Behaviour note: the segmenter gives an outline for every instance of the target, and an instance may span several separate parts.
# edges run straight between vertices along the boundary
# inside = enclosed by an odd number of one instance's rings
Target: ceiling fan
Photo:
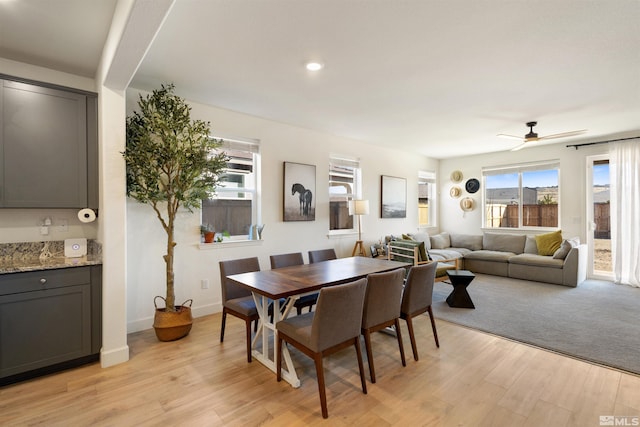
[[[513,135],[503,134],[499,134],[496,136],[501,137],[515,139],[523,141],[521,144],[513,148],[511,151],[516,151],[524,148],[526,144],[543,140],[561,138],[575,136],[585,133],[587,129],[566,132],[548,135],[539,137],[537,133],[533,131],[533,127],[537,125],[537,121],[526,122],[526,126],[529,127],[529,132],[523,137]]]

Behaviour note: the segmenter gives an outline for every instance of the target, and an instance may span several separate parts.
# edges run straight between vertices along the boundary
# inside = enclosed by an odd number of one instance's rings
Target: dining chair
[[[314,263],[329,260],[337,259],[337,257],[334,248],[329,249],[315,250],[308,252],[309,260],[310,263]]]
[[[306,355],[314,360],[316,371],[323,419],[328,417],[323,362],[323,358],[352,345],[355,346],[363,394],[367,394],[366,384],[360,344],[360,331],[366,286],[366,279],[360,279],[349,283],[322,288],[320,291],[315,312],[307,313],[282,320],[276,324],[277,334],[277,361],[276,365],[277,381],[281,381],[282,355],[282,345],[283,341],[290,344]]]
[[[301,252],[291,253],[275,255],[271,255],[270,258],[271,269],[274,269],[304,264],[303,256]],[[312,311],[312,307],[316,304],[318,294],[317,292],[312,294],[302,296],[295,301],[294,306],[297,312],[297,316],[301,314],[303,308],[308,307],[308,312]]]
[[[406,321],[411,343],[414,359],[418,362],[418,354],[413,325],[413,318],[428,311],[435,341],[437,347],[439,347],[439,342],[436,327],[432,310],[432,297],[436,271],[437,266],[437,262],[430,263],[411,267],[408,273],[402,297],[400,317]]]
[[[376,382],[374,364],[371,343],[371,334],[389,327],[394,326],[403,367],[406,363],[399,321],[404,280],[405,268],[400,268],[389,272],[369,274],[367,278],[367,283],[361,328],[365,341],[365,347],[372,384]]]
[[[227,313],[246,321],[246,326],[247,358],[248,362],[252,362],[251,349],[251,323],[255,321],[257,326],[259,317],[253,297],[249,290],[229,280],[226,276],[249,272],[260,271],[260,265],[257,257],[223,261],[219,261],[220,271],[223,309],[221,327],[220,342],[223,343]]]

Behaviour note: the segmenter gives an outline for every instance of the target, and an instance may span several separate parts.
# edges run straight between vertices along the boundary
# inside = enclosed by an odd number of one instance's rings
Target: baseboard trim
[[[107,351],[106,352],[103,348],[100,353],[100,359],[101,367],[105,368],[129,361],[129,347],[126,345],[119,348]]]

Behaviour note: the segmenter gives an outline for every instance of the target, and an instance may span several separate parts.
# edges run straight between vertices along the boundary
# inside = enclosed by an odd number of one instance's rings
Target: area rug
[[[640,375],[640,289],[604,281],[588,280],[574,288],[495,276],[478,274],[468,287],[468,292],[475,305],[476,309],[452,308],[445,301],[452,289],[450,283],[438,282],[434,288],[433,309],[437,318],[571,356]]]

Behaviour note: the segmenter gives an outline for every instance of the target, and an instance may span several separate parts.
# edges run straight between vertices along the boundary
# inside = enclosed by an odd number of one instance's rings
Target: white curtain
[[[640,138],[628,141],[610,143],[610,162],[611,220],[613,268],[616,283],[640,287]]]

